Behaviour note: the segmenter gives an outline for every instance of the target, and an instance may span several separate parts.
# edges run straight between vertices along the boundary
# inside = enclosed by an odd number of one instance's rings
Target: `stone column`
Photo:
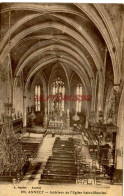
[[[97,85],[96,81],[98,80],[94,81],[93,82],[93,78],[91,78],[91,86],[92,92],[91,96],[92,94],[91,105],[91,111],[95,111],[95,107],[96,95],[96,83]]]
[[[96,122],[95,118],[96,120],[96,112],[95,111],[91,111],[89,116],[89,120],[90,124],[94,124]]]
[[[104,96],[103,87],[104,85],[100,79],[99,83],[98,92],[98,111],[103,111],[103,94]]]
[[[119,89],[118,90],[116,86],[114,89],[115,89],[115,104],[116,102],[115,109],[116,115],[118,114],[117,123],[118,129],[116,139],[116,158],[117,156],[116,165],[116,169],[122,170],[123,168],[123,141],[124,125],[124,86],[123,88],[122,95],[121,93],[121,98],[119,99],[120,96]],[[118,104],[119,106],[118,113],[117,112]]]
[[[45,108],[44,120],[43,121],[44,128],[47,128],[48,118],[47,112],[47,108]]]
[[[26,90],[24,88],[23,99],[23,127],[26,127],[27,125],[27,106],[26,108],[27,104],[27,99],[26,94]]]
[[[66,126],[69,127],[70,127],[70,119],[69,108],[67,110],[67,115]]]
[[[98,93],[97,97],[98,95],[98,101],[97,105],[98,103],[97,108],[97,123],[99,120],[99,115],[101,119],[101,113],[103,113],[103,104],[104,90],[104,79],[102,80],[101,78],[99,81]]]
[[[88,116],[86,116],[85,127],[86,130],[88,127],[89,122],[87,121],[89,120]]]

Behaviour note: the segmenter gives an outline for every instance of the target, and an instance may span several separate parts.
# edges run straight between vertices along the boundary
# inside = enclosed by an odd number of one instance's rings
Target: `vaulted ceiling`
[[[76,72],[82,80],[86,88],[90,90],[91,84],[91,79],[95,80],[97,73],[101,79],[105,77],[105,63],[104,65],[106,51],[108,51],[111,59],[114,76],[114,80],[115,84],[118,84],[120,79],[121,53],[121,40],[120,40],[122,28],[122,19],[123,5],[107,4],[73,4],[45,3],[3,3],[1,6],[1,31],[0,54],[1,62],[3,63],[5,58],[10,51],[13,75],[16,78],[22,71],[26,82],[30,81],[37,73],[41,68],[48,76],[47,69],[57,63],[60,63],[66,70],[70,69]]]

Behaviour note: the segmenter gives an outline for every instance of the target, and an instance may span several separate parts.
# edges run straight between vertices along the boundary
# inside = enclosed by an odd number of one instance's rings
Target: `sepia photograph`
[[[123,188],[123,143],[124,121],[124,3],[78,3],[47,2],[1,2],[0,5],[0,196],[52,196],[87,196],[93,195],[118,196],[122,196]]]

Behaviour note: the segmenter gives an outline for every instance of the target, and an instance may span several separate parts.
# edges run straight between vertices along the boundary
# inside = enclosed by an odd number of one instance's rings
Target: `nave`
[[[1,27],[0,36],[1,37],[0,44],[0,184],[35,184],[41,187],[54,185],[63,186],[76,186],[78,185],[91,187],[115,187],[121,191],[123,180],[123,142],[124,120],[124,30],[124,8],[123,4],[111,4],[51,3],[0,3],[0,10]]]
[[[24,176],[16,182],[23,185],[25,183],[30,185],[35,184],[44,184],[49,185],[54,184],[52,185],[60,184],[58,185],[67,184],[73,184],[94,185],[92,186],[99,185],[110,186],[111,182],[111,177],[106,174],[105,173],[100,166],[98,162],[92,155],[92,152],[90,155],[90,150],[84,140],[82,135],[75,136],[65,135],[56,135],[53,137],[51,133],[45,136],[42,134],[31,133],[27,133],[23,135],[21,140],[22,144],[27,143],[27,147],[24,147],[28,152],[29,144],[34,147],[34,141],[40,145],[37,152],[34,156],[29,154],[30,163]]]

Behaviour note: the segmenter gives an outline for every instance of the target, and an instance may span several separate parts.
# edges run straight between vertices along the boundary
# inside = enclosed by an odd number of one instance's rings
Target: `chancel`
[[[122,182],[123,137],[124,119],[124,15],[124,8],[122,4],[105,4],[47,3],[1,3],[1,10],[0,15],[1,19],[0,62],[0,179],[1,183],[14,183],[24,183],[33,182],[39,184],[76,184],[98,186],[120,186]]]

